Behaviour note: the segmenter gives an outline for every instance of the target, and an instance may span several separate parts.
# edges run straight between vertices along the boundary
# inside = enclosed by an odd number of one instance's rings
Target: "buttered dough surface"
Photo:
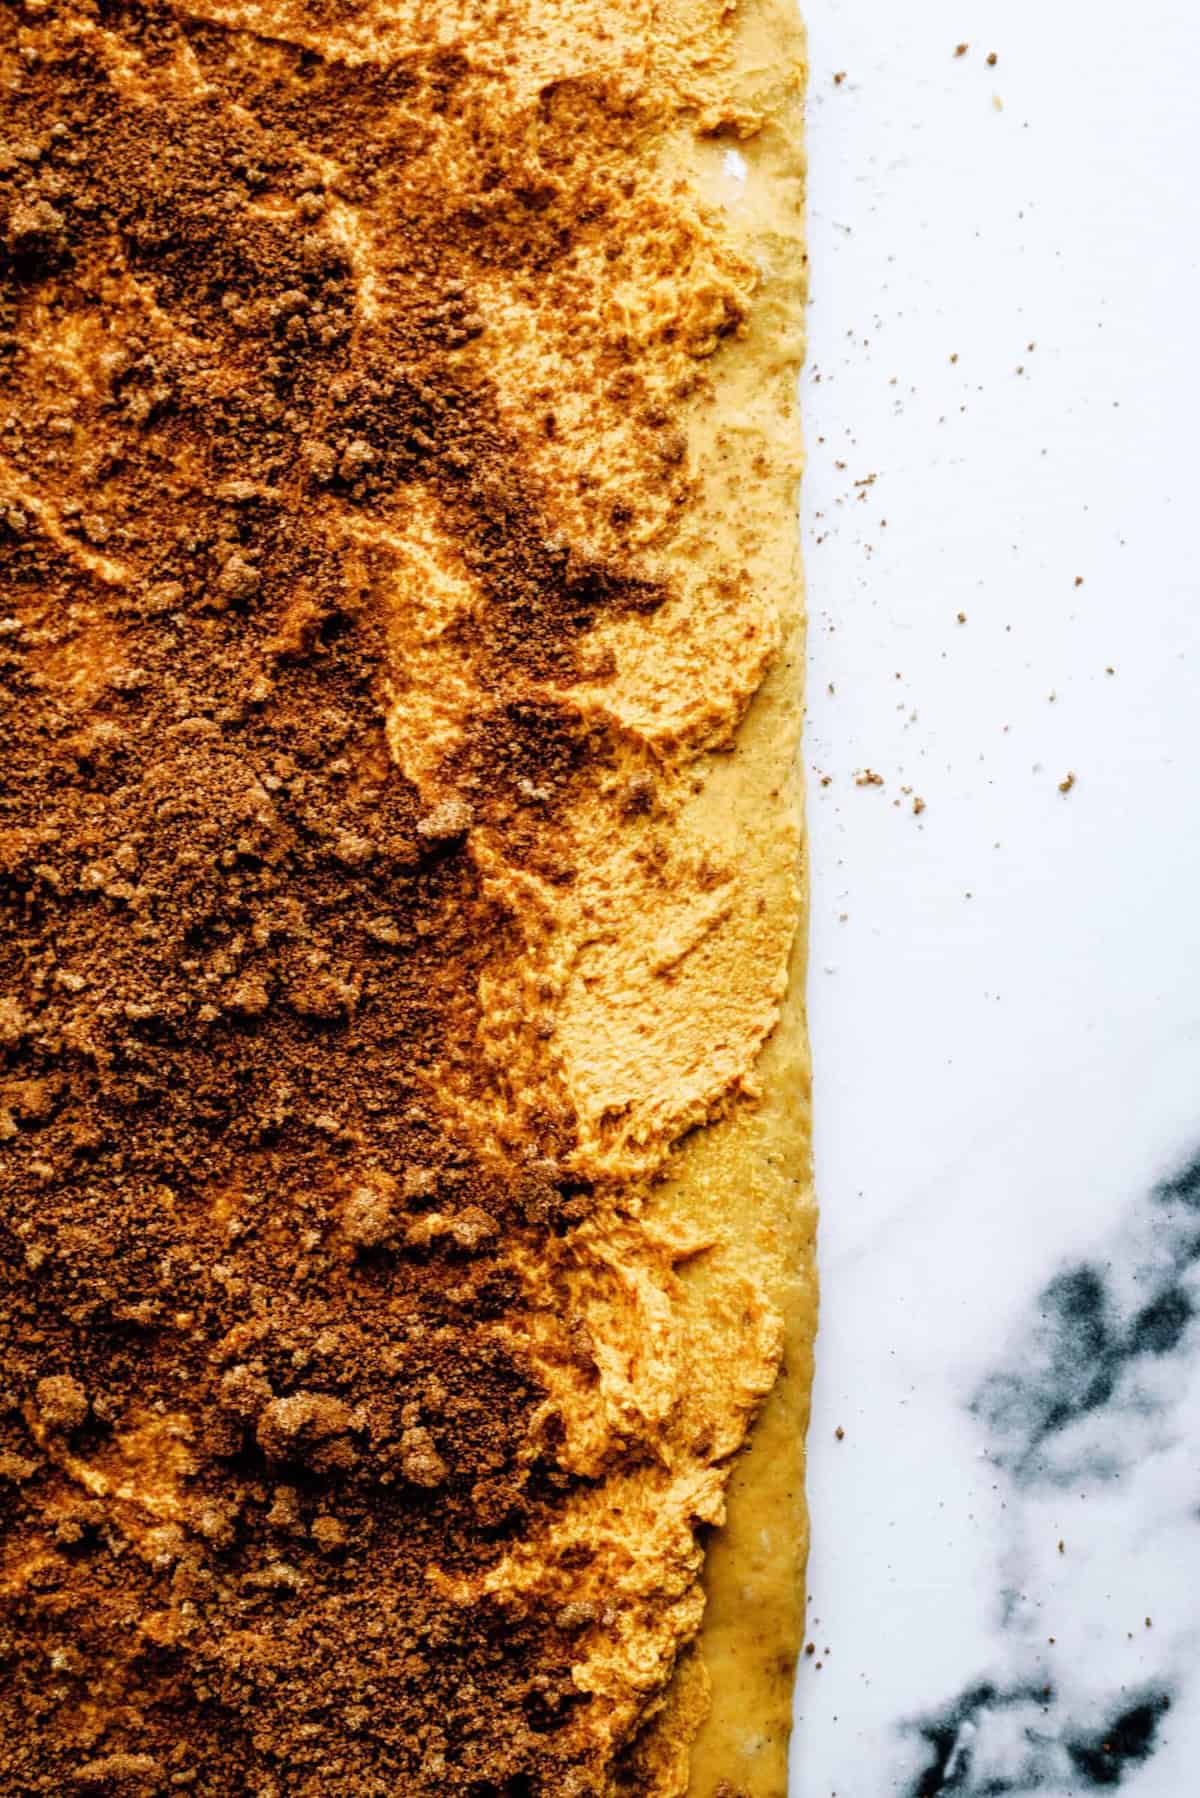
[[[0,1012],[6,1393],[0,1427],[0,1598],[15,1668],[0,1750],[3,1789],[433,1795],[467,1798],[782,1798],[806,1544],[802,1459],[815,1317],[808,1054],[803,1012],[806,875],[797,754],[803,697],[796,378],[803,351],[803,39],[790,0],[27,0],[0,21],[5,360],[0,367],[0,542],[12,582],[0,867],[9,914]]]

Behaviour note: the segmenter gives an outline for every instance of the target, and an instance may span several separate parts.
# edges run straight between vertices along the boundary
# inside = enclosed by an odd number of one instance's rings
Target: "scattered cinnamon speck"
[[[1081,587],[1084,583],[1084,577],[1081,575],[1077,575],[1074,579],[1074,585],[1076,588]]]
[[[912,810],[914,815],[919,816],[923,813],[926,808],[926,803],[923,798],[916,796],[913,800]]]
[[[835,1428],[835,1439],[841,1442],[844,1438],[845,1434],[844,1428],[840,1425]]]
[[[835,72],[833,79],[834,84],[839,86],[843,84],[846,78],[846,71]]]
[[[986,60],[988,66],[996,66],[998,59],[997,53],[993,51],[988,54]]]
[[[970,46],[966,43],[960,43],[955,47],[954,56],[960,58],[966,55]]]
[[[1074,772],[1068,772],[1065,778],[1059,782],[1059,791],[1064,794],[1069,793],[1076,783],[1076,777]]]

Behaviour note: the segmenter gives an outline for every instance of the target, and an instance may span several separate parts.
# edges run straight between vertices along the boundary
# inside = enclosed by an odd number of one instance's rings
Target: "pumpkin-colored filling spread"
[[[589,1798],[625,1794],[779,1797],[799,1614],[801,1442],[813,1317],[806,1055],[793,947],[804,904],[795,757],[800,701],[793,399],[803,285],[799,37],[785,0],[16,0],[0,10],[0,1258],[0,1791],[260,1798]]]

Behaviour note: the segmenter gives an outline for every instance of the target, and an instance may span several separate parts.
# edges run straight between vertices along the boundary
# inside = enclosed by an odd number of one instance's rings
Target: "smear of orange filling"
[[[482,975],[483,1057],[496,1072],[490,1087],[438,1088],[483,1157],[512,1160],[549,1106],[579,1120],[566,1174],[594,1183],[600,1205],[568,1238],[520,1267],[528,1305],[519,1326],[564,1433],[559,1463],[591,1482],[484,1577],[485,1587],[591,1604],[601,1625],[584,1633],[573,1679],[594,1698],[571,1726],[617,1744],[650,1703],[651,1726],[612,1791],[782,1798],[805,1544],[801,1454],[815,1313],[807,1055],[801,992],[805,891],[796,753],[801,711],[802,612],[794,504],[799,461],[793,390],[802,350],[803,263],[802,44],[790,0],[514,0],[377,0],[318,30],[305,0],[190,0],[190,14],[356,61],[395,61],[433,36],[508,60],[507,117],[515,145],[585,209],[593,187],[621,195],[603,235],[582,231],[552,283],[495,267],[475,298],[488,319],[489,367],[506,427],[577,551],[620,561],[666,594],[652,614],[610,615],[595,627],[577,680],[541,681],[487,664],[474,631],[481,598],[434,496],[417,491],[396,518],[341,518],[389,605],[394,697],[388,740],[394,760],[434,807],[450,788],[447,770],[492,709],[532,697],[604,735],[610,751],[578,791],[562,830],[573,878],[557,882],[509,861],[501,835],[480,825],[468,844],[484,885],[513,920],[516,946]],[[171,1525],[189,1463],[185,1430],[149,1416],[96,1463],[63,1463],[72,1480],[120,1505],[135,1539]],[[360,311],[379,304],[371,244],[350,214],[332,220],[356,266]],[[55,518],[44,526],[105,581],[121,581],[120,561]],[[563,1310],[584,1317],[594,1372],[559,1358]],[[80,322],[64,324],[46,352],[88,361]],[[62,678],[87,681],[108,651],[98,635]],[[612,132],[613,95],[628,105],[628,131]]]

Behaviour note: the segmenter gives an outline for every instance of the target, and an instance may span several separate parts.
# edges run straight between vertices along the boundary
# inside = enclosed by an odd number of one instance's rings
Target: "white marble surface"
[[[1194,437],[1200,397],[1194,321],[1200,314],[1199,14],[1182,0],[1127,6],[811,0],[811,349],[804,394],[810,466],[803,505],[812,621],[808,759],[814,900],[811,980],[824,1293],[809,1477],[813,1517],[809,1658],[798,1682],[794,1790],[805,1798],[1128,1792],[1132,1798],[1186,1798],[1200,1779],[1200,1191],[1154,1192],[1200,1155],[1200,581]]]

